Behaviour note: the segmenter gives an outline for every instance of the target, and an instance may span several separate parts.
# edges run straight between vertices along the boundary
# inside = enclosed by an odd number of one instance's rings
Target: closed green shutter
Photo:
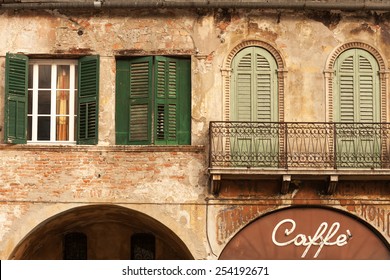
[[[378,128],[374,123],[380,121],[379,71],[378,63],[372,55],[366,51],[359,49],[350,49],[340,55],[335,64],[335,74],[334,113],[335,111],[334,120],[341,123],[336,125],[336,139],[337,165],[340,167],[376,167],[380,161],[380,140]],[[353,124],[355,123],[364,123],[362,124]]]
[[[273,78],[274,78],[272,74],[276,73],[274,68],[272,73],[270,61],[262,55],[256,52],[256,88],[255,87],[256,95],[256,115],[255,117],[256,121],[267,122],[276,121],[276,117],[275,114],[277,110],[273,107],[277,104],[277,100],[274,99],[275,94],[273,92],[274,88],[272,82]]]
[[[183,144],[190,144],[190,118],[191,114],[190,101],[190,62],[186,59],[181,59],[166,57],[156,57],[155,60],[155,144],[168,144],[172,145]]]
[[[379,99],[379,91],[375,92],[375,85],[377,81],[378,71],[377,66],[374,70],[373,66],[377,64],[373,61],[369,61],[366,57],[359,54],[358,58],[359,66],[359,90],[360,94],[359,98],[359,102],[360,122],[379,122],[380,116],[378,107]]]
[[[22,144],[27,142],[26,138],[27,132],[27,99],[28,94],[27,90],[28,78],[28,57],[23,55],[13,54],[6,53],[6,58],[5,92],[5,143]]]
[[[146,145],[152,144],[163,145],[177,145],[190,144],[191,102],[190,93],[191,89],[190,76],[190,61],[186,59],[174,58],[158,56],[159,57],[145,57],[133,58],[129,60],[117,60],[116,103],[116,144],[123,144]]]
[[[380,118],[378,65],[373,56],[365,51],[358,49],[352,49],[342,53],[336,62],[335,78],[336,88],[334,101],[335,103],[335,114],[334,118],[336,122],[379,122]]]
[[[254,47],[248,47],[239,52],[233,60],[232,68],[231,107],[231,120],[242,122],[260,122],[265,124],[256,124],[257,127],[262,127],[262,129],[242,130],[235,136],[230,138],[231,155],[235,165],[242,166],[258,166],[265,167],[276,166],[278,163],[279,143],[278,136],[271,127],[274,126],[269,122],[278,122],[278,116],[277,73],[277,65],[275,60],[271,54],[262,48]]]
[[[233,104],[233,119],[237,121],[253,121],[252,116],[252,109],[253,101],[252,103],[253,92],[253,88],[252,86],[254,78],[253,77],[252,56],[252,52],[244,54],[242,58],[235,60],[237,61],[233,71],[236,73],[235,76],[234,90],[236,94]]]
[[[151,144],[151,117],[152,109],[151,111],[152,99],[152,66],[153,62],[152,57],[143,57],[132,59],[129,64],[129,91],[127,95],[129,99],[128,106],[129,116],[129,134],[128,143],[142,145]]]
[[[231,116],[233,121],[250,121],[273,122],[278,121],[278,108],[276,71],[277,67],[275,59],[269,53],[263,49],[255,47],[250,47],[241,51],[233,60],[233,68]]]
[[[79,73],[78,106],[78,133],[77,144],[98,144],[98,114],[99,82],[99,56],[89,56],[80,59],[78,69]]]

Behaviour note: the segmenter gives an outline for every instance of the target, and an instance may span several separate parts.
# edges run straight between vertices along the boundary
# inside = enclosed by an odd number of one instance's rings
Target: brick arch
[[[247,47],[251,47],[253,46],[262,48],[266,50],[275,58],[277,65],[278,86],[279,118],[278,116],[279,122],[284,122],[284,96],[285,80],[287,71],[285,69],[285,63],[283,58],[277,49],[270,44],[259,40],[249,40],[242,42],[231,49],[224,62],[222,69],[221,69],[223,81],[223,104],[224,108],[223,113],[223,120],[228,121],[230,120],[230,101],[231,73],[232,69],[231,67],[233,59],[240,51]]]
[[[380,89],[380,94],[381,122],[387,122],[387,102],[386,100],[388,73],[386,62],[383,55],[374,47],[366,43],[362,42],[347,42],[337,47],[329,56],[326,62],[325,70],[324,71],[325,77],[326,105],[327,110],[326,121],[331,123],[333,120],[333,81],[334,65],[336,61],[340,54],[347,50],[356,48],[365,50],[366,51],[373,55],[377,62],[379,67]]]

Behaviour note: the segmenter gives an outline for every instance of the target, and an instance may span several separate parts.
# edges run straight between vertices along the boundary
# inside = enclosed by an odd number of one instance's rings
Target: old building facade
[[[93,0],[32,2],[30,1],[0,1],[0,219],[0,259],[371,259],[390,259],[390,104],[389,100],[390,22],[390,3],[384,0],[302,1],[148,1]]]

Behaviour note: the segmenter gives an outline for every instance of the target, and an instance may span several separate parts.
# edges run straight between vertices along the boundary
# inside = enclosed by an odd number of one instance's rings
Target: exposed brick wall
[[[0,200],[32,201],[40,201],[117,202],[155,202],[178,201],[182,202],[197,201],[199,195],[207,191],[204,187],[206,183],[205,156],[202,147],[170,148],[166,151],[162,147],[141,149],[121,147],[99,148],[60,147],[20,148],[14,148],[5,145],[0,147],[0,180],[2,184],[0,194]]]

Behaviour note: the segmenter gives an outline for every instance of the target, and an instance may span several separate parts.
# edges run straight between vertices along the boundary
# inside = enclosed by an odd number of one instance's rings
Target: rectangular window
[[[116,143],[121,144],[144,145],[181,145],[190,144],[191,110],[191,84],[190,59],[186,58],[177,58],[161,56],[150,56],[146,57],[139,57],[122,60],[117,60],[116,106]]]
[[[77,96],[77,69],[78,61],[57,60],[53,61],[47,60],[30,60],[29,64],[28,87],[28,119],[27,142],[56,142],[75,143],[75,128]]]
[[[25,55],[6,53],[5,114],[5,142],[14,144],[35,143],[97,144],[98,136],[98,101],[99,79],[99,56],[84,57],[78,60],[31,60]]]

